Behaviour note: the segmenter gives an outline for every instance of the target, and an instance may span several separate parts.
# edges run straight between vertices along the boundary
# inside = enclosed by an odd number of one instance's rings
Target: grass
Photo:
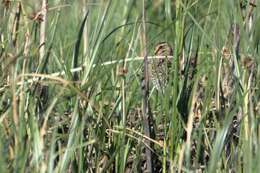
[[[256,172],[260,169],[259,130],[260,98],[259,85],[259,41],[260,37],[259,26],[259,0],[228,1],[224,0],[173,1],[169,0],[142,1],[128,0],[109,0],[49,1],[46,14],[40,10],[46,6],[45,1],[14,1],[2,0],[0,7],[0,57],[1,63],[0,72],[0,172],[143,172],[149,169],[149,163],[154,168],[153,172],[193,172],[197,171],[208,172]],[[156,44],[163,41],[168,42],[174,49],[172,73],[164,93],[158,91],[150,84],[148,97],[143,95],[142,82],[145,54],[149,59],[154,58],[153,51]],[[144,118],[148,115],[152,117],[155,136],[147,135],[147,122]],[[146,151],[151,151],[150,162]]]

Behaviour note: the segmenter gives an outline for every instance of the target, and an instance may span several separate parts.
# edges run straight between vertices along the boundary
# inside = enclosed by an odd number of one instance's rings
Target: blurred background
[[[234,1],[218,0],[92,0],[58,0],[48,1],[22,0],[16,1],[2,0],[0,6],[0,151],[0,172],[181,172],[220,172],[228,170],[230,172],[256,172],[260,169],[259,131],[260,97],[259,86],[259,51],[260,27],[259,0],[238,0]],[[157,90],[149,80],[148,97],[143,95],[142,81],[144,77],[144,56],[148,56],[149,63],[154,62],[156,45],[163,42],[168,43],[174,52],[167,57],[172,58],[171,67],[157,65],[150,67],[163,70],[167,69],[167,84],[164,92]],[[145,116],[149,116],[149,126],[154,135],[146,133]],[[152,154],[149,165],[148,147]],[[153,72],[148,69],[148,74]]]

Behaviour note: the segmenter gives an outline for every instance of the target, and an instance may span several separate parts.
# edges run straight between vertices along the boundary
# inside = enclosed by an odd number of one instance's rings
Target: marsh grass
[[[241,1],[211,0],[196,1],[164,0],[145,1],[146,20],[142,21],[143,8],[142,1],[131,0],[65,1],[59,0],[49,1],[46,19],[42,10],[45,1],[12,1],[2,0],[0,7],[0,57],[1,63],[0,88],[0,172],[144,172],[147,165],[144,149],[152,146],[154,172],[192,172],[196,171],[209,172],[256,172],[260,169],[259,130],[260,98],[259,87],[259,50],[260,29],[259,0]],[[158,92],[150,86],[148,100],[154,122],[155,138],[145,135],[143,118],[141,81],[143,74],[143,53],[146,48],[149,58],[161,58],[152,56],[154,47],[160,41],[165,41],[172,45],[174,49],[172,73],[165,93]],[[239,34],[231,34],[232,26],[238,26]],[[142,38],[146,34],[146,40],[144,45]],[[154,145],[147,146],[147,140]],[[236,46],[238,36],[240,45]],[[144,24],[147,32],[142,30]]]

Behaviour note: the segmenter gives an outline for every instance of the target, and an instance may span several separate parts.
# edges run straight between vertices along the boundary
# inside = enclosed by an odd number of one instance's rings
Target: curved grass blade
[[[87,13],[86,13],[82,23],[81,24],[80,29],[78,33],[77,39],[74,50],[72,61],[72,68],[74,68],[78,67],[78,61],[80,46],[81,41],[85,25],[89,12],[87,10]],[[74,72],[73,79],[75,82],[78,78],[77,74],[75,73]]]

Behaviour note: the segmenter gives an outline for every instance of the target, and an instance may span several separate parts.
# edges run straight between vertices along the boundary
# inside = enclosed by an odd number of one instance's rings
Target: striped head
[[[157,56],[172,56],[173,54],[173,52],[171,46],[166,42],[162,42],[158,43],[155,47],[154,55]]]

